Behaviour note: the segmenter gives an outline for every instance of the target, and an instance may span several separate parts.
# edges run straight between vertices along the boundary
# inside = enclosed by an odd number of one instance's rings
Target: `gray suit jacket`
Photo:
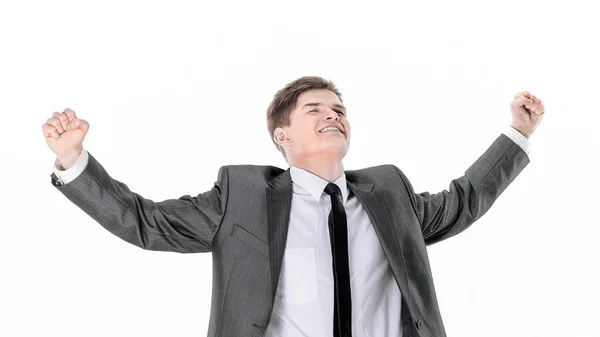
[[[241,165],[222,166],[212,189],[193,197],[189,195],[157,202],[146,199],[132,191],[123,183],[113,179],[90,153],[88,165],[74,181],[64,185],[51,173],[53,185],[71,201],[109,231],[124,240],[143,249],[185,253],[212,252],[213,267],[211,311],[207,336],[263,336],[271,315],[285,249],[292,196],[292,183],[289,170],[271,166]],[[527,154],[506,135],[501,134],[481,156],[458,178],[451,181],[449,189],[435,194],[424,192],[417,194],[403,172],[392,164],[345,171],[348,186],[367,212],[384,251],[396,281],[403,295],[401,315],[404,336],[438,337],[446,335],[438,305],[426,247],[460,233],[482,216],[529,162]]]

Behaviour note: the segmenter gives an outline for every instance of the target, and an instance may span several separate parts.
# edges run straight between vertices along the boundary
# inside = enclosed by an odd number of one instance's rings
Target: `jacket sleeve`
[[[94,157],[88,151],[89,159],[84,171],[71,182],[63,184],[52,174],[52,184],[71,201],[111,233],[132,244],[147,250],[166,251],[185,253],[208,252],[212,250],[212,241],[222,222],[226,207],[228,192],[228,174],[227,167],[223,166],[219,169],[217,181],[210,190],[195,196],[185,195],[178,198],[156,202],[145,198],[129,189],[127,185],[112,178]]]
[[[429,245],[439,242],[462,232],[487,212],[498,197],[516,177],[530,162],[529,157],[520,146],[504,134],[500,134],[487,150],[467,169],[464,175],[451,181],[449,189],[433,194],[427,192],[415,193],[412,186],[406,177],[398,168],[394,166],[407,187],[413,208],[420,224],[425,244]]]

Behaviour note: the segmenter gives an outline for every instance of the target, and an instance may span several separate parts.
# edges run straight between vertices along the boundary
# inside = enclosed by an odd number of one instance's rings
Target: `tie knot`
[[[332,183],[328,183],[324,190],[325,193],[329,195],[336,194],[342,195],[340,189],[336,184]]]

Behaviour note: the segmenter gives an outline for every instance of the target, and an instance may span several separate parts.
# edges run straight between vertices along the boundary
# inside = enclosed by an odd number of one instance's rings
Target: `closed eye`
[[[342,111],[337,110],[333,110],[340,114],[345,115]],[[309,112],[318,112],[318,110],[312,110]]]

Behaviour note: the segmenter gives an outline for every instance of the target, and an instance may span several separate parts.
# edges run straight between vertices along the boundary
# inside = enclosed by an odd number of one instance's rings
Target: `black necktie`
[[[332,206],[328,221],[329,227],[330,240],[332,248],[332,252],[334,283],[334,322],[333,337],[352,337],[351,320],[352,315],[351,306],[351,297],[350,278],[348,256],[348,241],[346,215],[342,202],[342,195],[338,185],[329,182],[324,191],[330,196]]]

